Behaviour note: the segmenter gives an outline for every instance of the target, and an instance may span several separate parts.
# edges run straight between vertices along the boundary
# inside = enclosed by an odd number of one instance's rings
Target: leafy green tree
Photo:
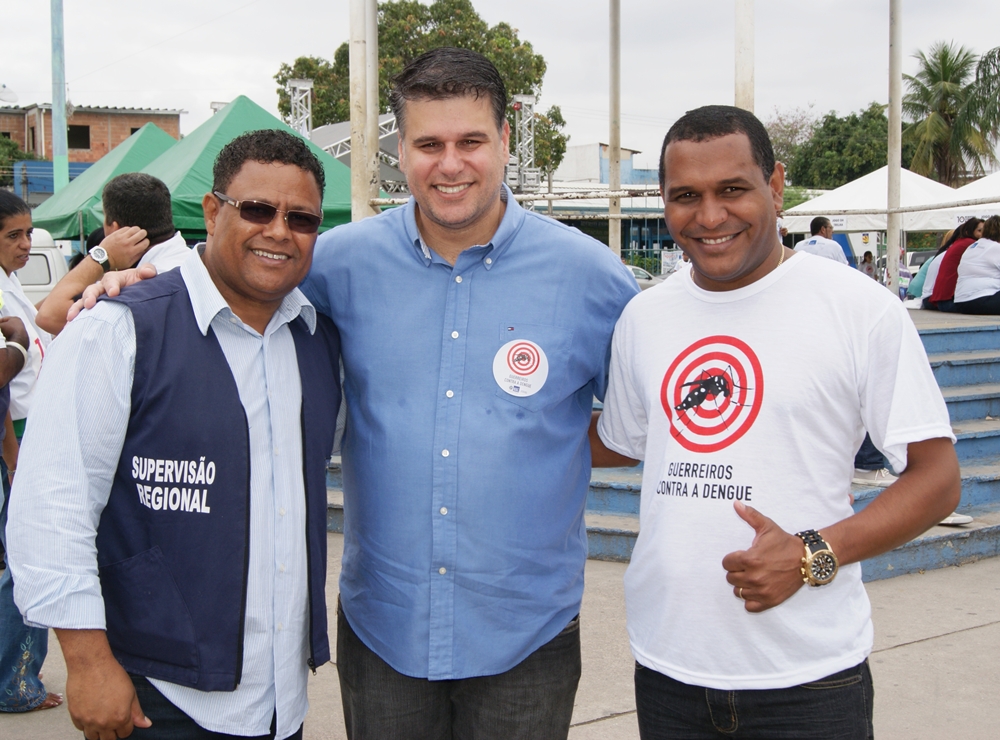
[[[535,130],[535,163],[542,171],[545,176],[556,170],[565,156],[567,144],[570,137],[561,132],[566,123],[558,106],[553,106],[544,114],[536,113]]]
[[[888,139],[888,122],[883,105],[873,102],[865,109],[840,118],[832,111],[818,122],[810,138],[796,149],[788,168],[788,178],[794,185],[812,188],[835,188],[887,165]],[[903,166],[908,168],[912,153],[912,147],[904,145]]]
[[[995,65],[988,58],[982,83],[977,83],[976,76],[978,57],[973,51],[953,43],[937,42],[926,55],[922,50],[913,56],[919,61],[919,69],[915,75],[903,75],[908,91],[903,100],[903,112],[912,122],[904,131],[904,138],[915,146],[911,169],[951,186],[963,185],[970,177],[984,174],[987,164],[997,163],[991,140],[996,139],[998,132],[995,97],[992,101],[983,99],[983,90],[996,80]]]
[[[544,58],[535,53],[531,44],[520,39],[516,30],[506,23],[499,23],[491,27],[478,15],[470,0],[435,0],[430,6],[414,0],[397,0],[393,2],[380,2],[378,12],[379,39],[379,112],[389,111],[389,93],[393,77],[415,58],[429,50],[445,46],[466,48],[483,54],[497,67],[506,84],[508,94],[539,94],[546,69]],[[282,64],[274,79],[278,83],[279,111],[287,120],[290,113],[290,99],[284,87],[290,78],[313,78],[313,126],[349,120],[349,47],[346,41],[335,51],[333,64],[316,57],[299,57],[292,65]],[[556,167],[564,154],[566,137],[558,131],[566,123],[555,107],[536,122],[536,148],[543,145],[537,134],[540,127],[551,140],[546,140],[547,153],[540,159],[536,150],[536,160]],[[509,111],[509,120],[513,126],[513,111]],[[558,120],[551,115],[554,109],[558,115]]]
[[[4,137],[0,137],[0,187],[10,187],[13,183],[13,175],[12,171],[14,163],[18,161],[38,159],[34,154],[21,150],[17,143],[11,139]]]

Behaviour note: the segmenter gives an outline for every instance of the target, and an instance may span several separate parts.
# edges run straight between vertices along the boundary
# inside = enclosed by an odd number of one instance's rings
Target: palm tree
[[[981,56],[976,70],[977,95],[981,104],[980,116],[982,120],[987,121],[995,133],[1000,127],[1000,45],[987,52]]]
[[[921,65],[915,76],[904,75],[908,91],[903,100],[903,111],[912,122],[904,129],[904,134],[916,147],[910,169],[920,174],[935,176],[937,180],[954,187],[965,183],[969,177],[985,174],[986,165],[997,163],[992,143],[998,134],[997,115],[985,115],[997,102],[983,99],[981,85],[975,80],[978,58],[974,52],[952,43],[937,42],[926,55],[921,51],[914,55]],[[986,69],[984,79],[992,81],[998,80]]]

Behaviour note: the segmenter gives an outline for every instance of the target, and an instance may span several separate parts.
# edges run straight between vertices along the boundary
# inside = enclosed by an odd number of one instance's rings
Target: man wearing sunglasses
[[[75,725],[90,739],[136,738],[302,738],[308,670],[330,660],[324,587],[326,571],[326,461],[332,448],[339,402],[339,341],[330,319],[318,315],[297,287],[309,270],[320,217],[325,174],[302,139],[281,131],[256,131],[237,138],[223,149],[215,163],[213,190],[202,200],[208,237],[179,268],[107,299],[67,327],[48,353],[36,405],[21,453],[8,530],[18,606],[29,623],[55,628],[67,662],[67,703]]]

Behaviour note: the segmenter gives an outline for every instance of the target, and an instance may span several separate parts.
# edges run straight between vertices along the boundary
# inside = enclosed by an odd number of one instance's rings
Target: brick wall
[[[0,135],[10,134],[9,138],[15,141],[23,151],[25,148],[25,126],[23,113],[11,113],[0,111]]]
[[[101,158],[131,135],[133,131],[150,122],[155,124],[175,139],[179,139],[179,114],[145,114],[141,112],[107,112],[78,110],[67,121],[68,126],[89,126],[89,149],[68,148],[68,159],[72,162],[95,162]],[[44,111],[44,156],[41,150],[41,133],[37,128],[39,109],[35,109],[26,114],[29,127],[36,126],[35,141],[36,153],[46,159],[52,160],[52,122],[51,111]],[[20,123],[20,140],[24,140],[24,115]]]

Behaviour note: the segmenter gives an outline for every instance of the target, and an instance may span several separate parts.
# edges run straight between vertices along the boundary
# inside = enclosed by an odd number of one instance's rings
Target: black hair
[[[812,219],[810,223],[810,231],[812,236],[818,235],[820,231],[829,225],[832,226],[831,221],[825,217],[820,216]]]
[[[993,241],[1000,241],[1000,216],[994,215],[985,220],[983,227],[983,238],[989,239]]]
[[[409,100],[439,100],[465,96],[481,97],[485,95],[489,98],[498,130],[502,130],[507,106],[507,91],[499,70],[484,56],[471,50],[452,47],[440,47],[422,54],[405,67],[392,81],[392,88],[389,95],[390,104],[400,130],[405,126],[405,102]]]
[[[173,222],[170,192],[166,185],[156,177],[140,172],[119,174],[105,184],[102,196],[106,224],[117,223],[119,227],[130,227],[134,226],[144,229],[151,244],[162,242],[174,234],[175,230]]]
[[[31,209],[22,199],[13,193],[4,189],[0,189],[0,228],[4,228],[5,221],[10,217],[27,214],[31,215]]]
[[[102,225],[90,233],[87,238],[85,244],[85,250],[81,251],[81,255],[87,254],[94,247],[98,246],[104,239],[106,235]]]
[[[246,161],[254,161],[266,164],[276,163],[293,165],[313,175],[320,192],[321,200],[325,186],[325,177],[322,164],[303,139],[287,131],[275,129],[264,129],[245,133],[237,137],[223,147],[215,161],[213,169],[213,191],[225,192]]]
[[[672,125],[665,137],[661,150],[659,164],[659,179],[661,191],[665,184],[665,154],[667,146],[674,141],[690,141],[699,142],[733,134],[743,134],[748,138],[754,160],[760,168],[767,182],[775,169],[775,158],[771,141],[763,124],[752,113],[732,106],[711,105],[688,111]]]

